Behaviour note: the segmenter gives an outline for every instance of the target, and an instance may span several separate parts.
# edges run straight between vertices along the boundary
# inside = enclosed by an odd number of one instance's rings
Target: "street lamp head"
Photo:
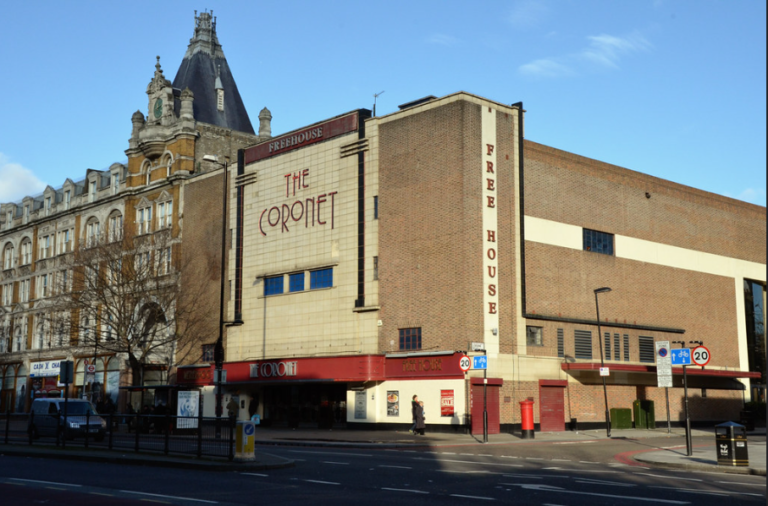
[[[218,157],[213,155],[204,155],[202,160],[218,163]]]
[[[612,291],[613,290],[609,287],[602,287],[594,290],[594,293],[603,293]]]

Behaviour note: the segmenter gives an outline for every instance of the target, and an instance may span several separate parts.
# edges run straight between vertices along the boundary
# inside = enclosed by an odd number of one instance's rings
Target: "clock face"
[[[159,118],[162,116],[163,110],[163,103],[162,99],[157,99],[154,105],[154,114],[155,118]]]

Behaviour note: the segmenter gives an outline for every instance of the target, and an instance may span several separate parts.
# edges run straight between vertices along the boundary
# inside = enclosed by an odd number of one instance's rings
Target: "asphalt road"
[[[654,469],[623,463],[616,455],[652,446],[653,440],[618,440],[587,443],[560,442],[495,445],[466,445],[416,450],[374,450],[307,447],[264,447],[256,450],[295,459],[295,468],[250,473],[236,472],[210,472],[0,456],[0,497],[3,505],[81,505],[100,504],[133,505],[154,502],[181,505],[228,504],[365,505],[470,504],[496,502],[543,505],[675,505],[766,504],[766,477]],[[667,446],[679,444],[676,439],[664,439]]]

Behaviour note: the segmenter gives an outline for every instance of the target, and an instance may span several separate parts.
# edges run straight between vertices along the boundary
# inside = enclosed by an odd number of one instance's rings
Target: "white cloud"
[[[639,52],[648,50],[651,46],[642,36],[635,34],[625,37],[616,37],[611,35],[603,34],[604,35],[592,36],[587,37],[591,45],[580,53],[581,57],[599,65],[614,68],[618,68],[618,63],[622,56],[631,53]]]
[[[570,75],[573,73],[572,69],[565,65],[550,59],[540,59],[520,66],[518,70],[521,73],[525,75],[537,77],[558,77]]]
[[[585,64],[590,64],[593,69],[597,67],[601,68],[618,69],[620,60],[626,55],[650,50],[653,46],[637,32],[624,37],[619,37],[606,34],[586,37],[589,43],[587,47],[578,52],[560,57],[553,57],[536,60],[518,67],[518,72],[524,75],[554,78],[577,74],[580,69],[585,70]]]
[[[19,164],[10,162],[7,156],[0,152],[0,202],[4,203],[17,201],[28,195],[33,195],[42,192],[47,185],[30,171]]]
[[[509,20],[512,25],[517,28],[525,28],[538,26],[541,20],[548,15],[550,11],[549,7],[543,2],[536,0],[521,0],[516,3],[510,11]]]
[[[461,41],[455,37],[449,35],[437,33],[432,35],[427,39],[427,43],[441,45],[450,47],[458,45]]]
[[[759,205],[766,206],[766,190],[758,188],[747,188],[739,194],[736,198],[740,200]]]

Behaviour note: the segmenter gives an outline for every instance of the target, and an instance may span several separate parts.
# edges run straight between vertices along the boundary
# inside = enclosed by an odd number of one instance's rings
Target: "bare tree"
[[[164,365],[170,368],[184,360],[184,354],[200,350],[199,344],[211,336],[210,315],[215,313],[206,303],[210,298],[204,296],[205,284],[194,279],[181,279],[185,269],[180,263],[181,242],[172,238],[170,229],[132,238],[118,237],[100,237],[83,244],[60,261],[55,290],[46,313],[55,329],[69,328],[72,343],[98,353],[112,353],[126,357],[132,372],[132,385],[143,385],[146,366],[150,364]]]

